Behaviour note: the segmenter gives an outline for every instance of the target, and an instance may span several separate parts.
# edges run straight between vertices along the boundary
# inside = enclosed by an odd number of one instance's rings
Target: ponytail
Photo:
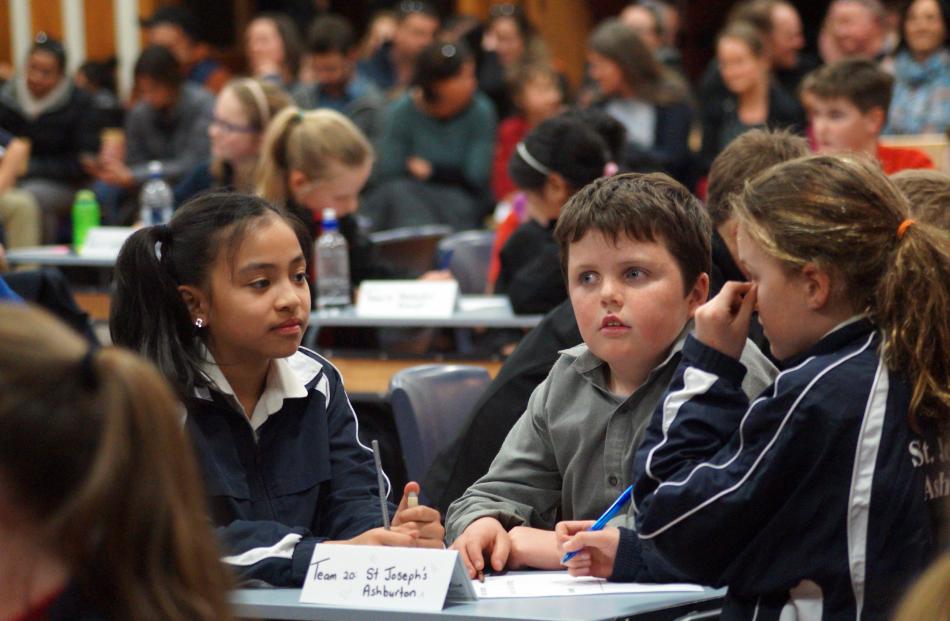
[[[198,466],[181,430],[181,419],[171,392],[151,365],[130,352],[112,347],[90,352],[80,337],[44,312],[9,305],[0,309],[0,474],[8,496],[33,521],[42,540],[57,542],[53,552],[68,568],[78,589],[105,618],[158,621],[231,619],[225,595],[231,583],[221,563],[213,535],[208,526]]]
[[[289,136],[293,130],[303,119],[303,115],[299,108],[292,106],[288,106],[278,113],[269,126],[265,134],[258,171],[257,193],[267,200],[276,204],[285,204],[289,193],[287,180],[290,170],[287,158]]]
[[[895,232],[893,258],[885,271],[872,304],[872,317],[884,334],[883,354],[890,368],[899,370],[910,379],[912,389],[910,409],[912,420],[918,415],[938,417],[950,424],[950,234],[929,224],[907,220],[901,224],[900,236]]]
[[[259,165],[257,191],[260,196],[276,204],[285,205],[289,199],[288,177],[291,171],[298,170],[313,182],[327,178],[330,163],[337,162],[347,168],[353,168],[362,165],[374,157],[373,149],[366,137],[351,120],[334,110],[320,109],[303,113],[298,108],[291,106],[282,110],[272,121],[264,138],[264,144]]]
[[[172,230],[167,224],[139,229],[132,234],[122,247],[115,268],[114,294],[111,302],[109,323],[112,342],[137,351],[155,364],[163,374],[183,393],[178,396],[184,399],[183,388],[191,386],[201,386],[206,382],[199,371],[202,361],[195,330],[191,322],[190,314],[178,290],[178,283],[169,268],[173,247]]]
[[[916,428],[919,416],[934,417],[950,423],[950,241],[947,233],[929,225],[908,221],[909,203],[890,179],[884,176],[878,164],[862,157],[816,155],[778,164],[755,176],[732,202],[736,214],[768,252],[794,270],[813,262],[833,275],[833,294],[849,302],[856,312],[866,312],[882,332],[882,355],[889,369],[901,374],[911,384],[911,399],[908,414],[911,425]]]

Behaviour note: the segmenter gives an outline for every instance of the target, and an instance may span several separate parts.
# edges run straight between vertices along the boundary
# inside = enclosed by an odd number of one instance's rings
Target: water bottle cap
[[[337,216],[336,211],[331,208],[324,208],[322,214],[322,221],[324,225],[331,223],[336,224],[337,220]]]
[[[76,192],[75,198],[75,202],[96,202],[96,198],[94,192],[88,189],[83,189]]]
[[[150,161],[148,167],[148,173],[150,178],[160,178],[162,175],[162,163],[159,161]]]

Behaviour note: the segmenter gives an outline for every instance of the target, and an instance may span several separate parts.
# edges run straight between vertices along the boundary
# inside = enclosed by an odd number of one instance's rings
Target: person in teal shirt
[[[380,156],[377,173],[378,187],[366,201],[364,209],[377,229],[426,224],[447,224],[459,229],[478,228],[491,208],[489,188],[495,135],[496,115],[490,100],[477,90],[474,60],[470,50],[462,43],[437,42],[424,49],[418,58],[412,89],[390,106],[379,147]]]

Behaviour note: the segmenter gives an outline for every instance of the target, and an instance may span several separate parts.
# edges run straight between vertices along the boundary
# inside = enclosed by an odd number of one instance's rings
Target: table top
[[[496,376],[503,363],[499,360],[470,359],[400,358],[381,359],[383,358],[330,355],[328,359],[337,367],[343,379],[345,388],[351,399],[360,400],[370,399],[377,400],[385,397],[389,391],[389,382],[395,373],[408,367],[430,364],[452,364],[475,365],[484,368],[492,378]]]
[[[68,245],[50,245],[9,249],[6,254],[7,261],[12,265],[21,264],[32,264],[71,267],[92,267],[109,268],[114,267],[118,254],[80,255],[74,253]]]
[[[443,618],[473,621],[492,619],[519,621],[604,621],[618,619],[678,619],[690,613],[718,608],[725,591],[708,589],[702,592],[631,594],[618,595],[612,594],[567,597],[484,599],[473,602],[447,603],[443,610],[437,613],[405,612],[345,608],[299,603],[300,589],[239,589],[232,594],[231,601],[239,618],[260,618],[280,620],[369,621],[430,621]]]
[[[423,327],[446,328],[534,328],[541,320],[544,315],[516,315],[512,310],[507,295],[460,295],[457,307],[452,316],[443,318],[412,318],[362,317],[357,315],[354,306],[313,311],[310,318],[311,324],[320,328],[345,326],[350,327]]]

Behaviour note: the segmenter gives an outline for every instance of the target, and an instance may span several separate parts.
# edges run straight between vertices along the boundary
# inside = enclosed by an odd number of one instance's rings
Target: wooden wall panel
[[[113,0],[84,0],[86,52],[86,59],[100,61],[115,55],[116,51],[115,30],[114,21],[115,17]]]
[[[46,32],[50,37],[63,41],[64,37],[64,32],[62,18],[62,10],[60,0],[33,0],[30,4],[32,33],[35,34],[41,31]]]
[[[13,64],[12,44],[10,34],[10,22],[11,16],[9,2],[2,0],[0,3],[0,64]]]

